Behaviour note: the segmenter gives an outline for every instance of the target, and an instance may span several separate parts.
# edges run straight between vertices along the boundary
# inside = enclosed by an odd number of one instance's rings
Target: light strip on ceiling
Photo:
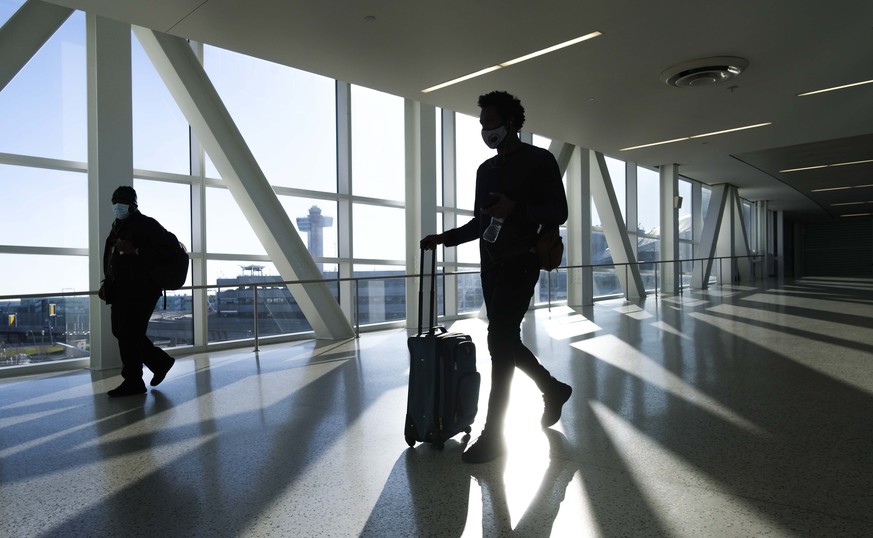
[[[822,93],[844,89],[873,83],[873,79],[869,80],[828,88],[803,93],[795,94],[798,96],[807,96]]]
[[[868,188],[873,187],[873,184],[864,184],[866,185],[846,186],[842,186],[825,188],[813,189],[809,192],[821,192],[841,190]]]
[[[824,168],[831,167],[845,166],[861,164],[868,163],[873,163],[873,159],[867,159],[869,160],[864,160],[829,164],[804,167],[790,169],[780,170],[779,173],[785,173],[801,171]]]
[[[598,30],[562,43],[557,44],[523,56],[492,66],[422,90],[422,93],[428,93],[495,71],[499,69],[523,62],[539,56],[553,52],[602,35]]]
[[[630,147],[621,149],[620,151],[627,151],[665,144],[706,137],[719,135],[743,130],[756,128],[770,125],[773,123],[771,122],[757,124],[718,131],[688,136],[680,138],[663,141],[647,144]]]
[[[853,202],[837,203],[829,204],[834,207],[840,206],[861,205],[873,203],[873,202],[867,201],[860,201],[858,202]]]
[[[848,214],[840,215],[840,217],[859,217],[873,215],[873,213],[857,213],[855,214]]]

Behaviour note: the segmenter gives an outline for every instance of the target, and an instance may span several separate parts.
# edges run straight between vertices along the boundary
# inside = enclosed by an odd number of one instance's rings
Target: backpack
[[[559,227],[555,226],[544,227],[539,234],[536,243],[536,250],[539,260],[540,268],[547,271],[550,271],[559,267],[563,257],[564,246],[560,232]]]
[[[184,286],[190,265],[189,255],[185,246],[170,232],[166,232],[173,237],[173,244],[172,253],[163,260],[153,265],[149,271],[150,276],[155,283],[163,290],[175,290]]]

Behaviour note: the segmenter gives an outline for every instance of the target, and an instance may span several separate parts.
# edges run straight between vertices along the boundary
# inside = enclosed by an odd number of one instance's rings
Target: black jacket
[[[475,216],[467,223],[444,234],[446,246],[453,246],[480,238],[481,270],[485,271],[494,265],[532,251],[534,247],[540,225],[557,226],[564,223],[568,216],[568,207],[559,167],[553,155],[547,150],[524,143],[521,148],[505,156],[498,155],[482,163],[477,171],[475,205]],[[506,218],[496,242],[490,243],[481,240],[482,235],[492,219],[480,210],[494,202],[489,192],[501,193],[516,203],[513,213]]]
[[[156,263],[166,259],[173,251],[176,238],[154,219],[136,211],[123,220],[116,219],[106,240],[103,256],[103,266],[105,278],[104,286],[109,292],[108,302],[126,297],[149,297],[154,298],[161,293],[160,287],[152,280],[149,271]],[[123,255],[115,250],[115,244],[119,240],[130,240],[139,253],[129,253]]]

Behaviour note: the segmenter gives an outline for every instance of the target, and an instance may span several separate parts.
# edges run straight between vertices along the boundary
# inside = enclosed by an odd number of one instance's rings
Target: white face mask
[[[507,134],[507,130],[505,125],[502,125],[495,129],[485,130],[487,129],[482,129],[482,137],[484,142],[489,148],[494,149],[498,147],[504,140]]]
[[[129,216],[129,204],[112,204],[112,210],[115,217],[120,220],[123,220]]]

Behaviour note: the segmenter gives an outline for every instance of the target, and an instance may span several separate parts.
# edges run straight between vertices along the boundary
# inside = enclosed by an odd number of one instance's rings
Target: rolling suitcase
[[[461,432],[469,433],[478,410],[478,401],[481,378],[476,369],[476,358],[475,345],[469,335],[447,331],[444,327],[434,325],[436,265],[436,251],[432,253],[430,301],[430,321],[426,333],[422,327],[424,260],[426,251],[422,250],[419,292],[418,333],[407,340],[410,354],[410,367],[405,435],[406,442],[411,448],[417,442],[429,442],[442,449],[445,441]]]

